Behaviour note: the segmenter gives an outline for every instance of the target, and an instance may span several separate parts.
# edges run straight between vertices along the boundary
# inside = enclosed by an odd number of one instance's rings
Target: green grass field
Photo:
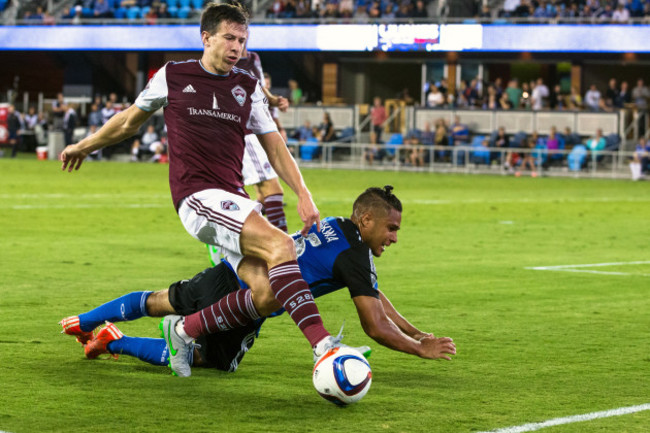
[[[309,346],[287,315],[267,321],[256,344],[235,374],[196,369],[190,379],[171,377],[167,368],[151,366],[132,358],[85,360],[81,346],[61,332],[57,322],[63,317],[83,312],[129,291],[162,289],[177,280],[191,277],[209,264],[205,248],[185,232],[173,210],[169,195],[166,165],[87,163],[75,174],[62,173],[57,162],[0,159],[0,385],[0,430],[12,432],[326,432],[477,432],[650,403],[650,185],[625,181],[444,175],[409,173],[305,170],[304,175],[323,216],[349,215],[353,199],[368,186],[392,184],[405,205],[399,240],[378,259],[379,284],[402,314],[423,330],[454,338],[458,351],[452,362],[424,360],[380,347],[364,335],[346,290],[318,299],[326,327],[335,334],[346,319],[345,343],[372,345],[373,386],[361,403],[342,409],[321,400],[311,385],[312,356]],[[546,432],[649,432],[650,410],[542,429]],[[148,318],[118,325],[127,335],[157,337],[157,320]],[[289,225],[292,231],[299,228],[294,196],[287,194]],[[613,263],[613,265],[537,270],[527,268]]]

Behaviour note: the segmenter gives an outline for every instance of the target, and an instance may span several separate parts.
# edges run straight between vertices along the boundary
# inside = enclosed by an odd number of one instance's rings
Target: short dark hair
[[[248,26],[249,20],[249,15],[246,9],[241,4],[234,2],[231,4],[219,3],[211,2],[206,5],[201,15],[200,29],[201,33],[206,32],[211,35],[217,32],[219,26],[223,21],[232,22]]]
[[[374,187],[366,189],[355,201],[353,205],[353,216],[359,217],[364,213],[373,209],[382,209],[387,214],[393,209],[402,212],[402,202],[391,192],[394,188],[390,185],[387,185],[382,188]]]

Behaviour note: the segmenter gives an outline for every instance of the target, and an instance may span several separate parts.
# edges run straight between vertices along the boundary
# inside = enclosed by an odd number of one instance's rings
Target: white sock
[[[181,319],[176,323],[175,328],[176,333],[183,339],[186,344],[187,344],[191,343],[194,339],[185,332],[184,327],[184,319]]]

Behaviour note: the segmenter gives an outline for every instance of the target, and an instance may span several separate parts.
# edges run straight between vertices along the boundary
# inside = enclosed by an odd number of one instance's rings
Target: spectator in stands
[[[107,123],[110,118],[114,116],[117,112],[113,106],[113,103],[110,99],[101,110],[101,113],[102,125]]]
[[[435,121],[435,128],[434,145],[442,147],[449,147],[453,144],[449,142],[449,133],[447,125],[444,119],[442,118]],[[449,151],[445,150],[436,150],[436,153],[439,159],[443,160],[447,160],[449,157]]]
[[[628,23],[630,18],[630,12],[620,1],[612,15],[612,22],[621,24]]]
[[[582,98],[580,94],[576,89],[575,87],[571,87],[570,93],[567,97],[567,101],[566,104],[568,109],[571,110],[578,110],[582,109]]]
[[[592,84],[589,89],[585,94],[584,101],[586,108],[592,111],[599,111],[601,104],[601,93],[597,88],[596,84]]]
[[[616,78],[611,78],[608,82],[608,86],[605,93],[604,103],[606,107],[613,108],[615,105],[615,101],[619,93],[617,86]]]
[[[113,13],[107,0],[95,0],[93,12],[93,16],[96,18],[113,18]]]
[[[623,108],[629,105],[632,101],[631,94],[629,90],[627,81],[622,81],[621,84],[620,89],[618,93],[614,99],[614,107],[619,108]]]
[[[95,126],[99,127],[103,124],[102,119],[101,113],[97,104],[93,103],[91,106],[90,111],[88,115],[88,126]]]
[[[272,3],[267,11],[267,18],[281,18],[284,10],[284,5],[282,1],[280,0],[273,0],[273,2]]]
[[[422,0],[416,0],[414,9],[411,16],[414,18],[428,18],[428,11],[427,11],[425,2]]]
[[[141,141],[143,147],[144,145],[147,149],[148,148],[155,142],[159,141],[159,137],[157,131],[156,133],[155,127],[153,124],[149,124],[145,132],[142,136]]]
[[[438,108],[442,107],[445,103],[444,95],[440,91],[435,85],[431,85],[429,92],[427,96],[427,106],[433,108]]]
[[[602,128],[598,128],[596,131],[596,135],[587,141],[587,148],[591,151],[593,155],[597,155],[601,151],[605,149],[606,144],[606,140],[603,136]]]
[[[468,146],[470,139],[470,131],[468,126],[460,121],[460,118],[457,114],[454,119],[454,123],[451,127],[451,135],[454,147],[464,146]],[[456,163],[460,165],[464,164],[465,160],[465,150],[460,150],[456,152]]]
[[[499,102],[497,98],[497,92],[494,86],[490,84],[487,89],[487,96],[483,104],[483,109],[493,110],[501,108]]]
[[[338,10],[336,1],[328,0],[325,5],[325,9],[321,9],[321,18],[328,19],[339,18],[340,16]]]
[[[23,115],[23,124],[24,132],[22,136],[24,146],[26,151],[35,151],[36,144],[36,128],[38,124],[38,116],[35,107],[31,106],[28,108],[28,112]]]
[[[395,12],[397,8],[395,4],[394,3],[390,1],[386,3],[384,10],[382,14],[382,19],[387,20],[391,20],[396,17],[395,16]]]
[[[168,6],[166,2],[161,2],[157,9],[157,17],[160,19],[164,20],[173,18],[171,14],[168,9]]]
[[[547,86],[543,82],[543,78],[538,78],[532,91],[531,98],[531,105],[533,110],[537,111],[541,110],[544,106],[544,99],[549,96],[549,90]]]
[[[339,15],[342,17],[349,18],[353,16],[354,12],[355,5],[354,0],[340,0],[338,6]]]
[[[642,110],[646,110],[648,106],[648,98],[650,98],[650,93],[649,89],[645,85],[643,79],[638,79],[636,87],[632,90],[631,97],[637,109]]]
[[[471,80],[465,91],[465,96],[467,100],[470,107],[474,107],[479,105],[481,91],[479,81],[477,78]]]
[[[298,0],[296,4],[296,18],[308,18],[312,17],[311,5],[310,5],[308,0]]]
[[[53,125],[53,130],[62,130],[63,126],[63,119],[66,110],[66,106],[63,95],[62,93],[58,93],[56,99],[52,103]]]
[[[549,106],[551,110],[564,110],[564,105],[563,98],[561,92],[561,86],[558,84],[556,84],[551,91],[549,95]]]
[[[299,87],[298,83],[295,79],[291,79],[288,81],[289,91],[289,101],[291,105],[296,106],[300,105],[302,103],[303,95],[302,89]]]
[[[8,108],[7,116],[8,143],[12,148],[11,157],[15,158],[19,148],[21,145],[21,138],[22,120],[19,112],[16,111],[14,105],[10,104]]]
[[[454,106],[460,108],[465,108],[469,107],[469,102],[466,96],[468,92],[468,86],[466,80],[461,80],[458,88]]]
[[[321,142],[334,142],[337,138],[336,132],[329,113],[325,112],[323,116],[323,121],[319,128],[319,138]]]
[[[521,90],[522,90],[521,94],[520,107],[523,109],[530,109],[531,107],[531,96],[530,87],[528,83],[527,82],[523,82],[521,86]]]
[[[373,128],[370,139],[371,143],[374,144],[382,143],[381,138],[382,132],[384,128],[384,124],[388,117],[384,106],[380,97],[376,96],[373,100],[373,105],[370,111],[372,126],[373,124]]]
[[[314,138],[313,129],[309,120],[305,120],[304,124],[298,128],[294,137],[302,143],[306,142],[309,139]]]
[[[72,104],[67,104],[63,120],[63,128],[65,145],[67,146],[74,143],[74,131],[77,126],[78,122],[78,117],[75,108]]]
[[[499,99],[499,106],[501,109],[508,110],[512,109],[512,103],[509,98],[508,94],[504,91]]]
[[[631,161],[630,166],[632,173],[632,180],[638,180],[642,178],[644,174],[650,173],[650,143],[648,143],[645,137],[641,136],[637,145],[634,153],[632,163]]]
[[[537,132],[534,132],[531,137],[530,136],[526,142],[526,145],[528,152],[523,153],[523,158],[522,156],[520,170],[516,171],[514,175],[518,177],[521,176],[521,171],[529,169],[532,177],[537,177],[535,155],[533,151],[537,143],[538,138],[537,136]]]
[[[490,152],[490,162],[497,161],[501,164],[505,164],[505,158],[508,147],[509,148],[510,144],[508,136],[505,131],[505,129],[502,125],[498,130],[493,142],[490,143],[490,147],[494,149],[500,151],[494,151]]]
[[[510,102],[510,106],[514,109],[518,109],[520,106],[522,95],[522,91],[520,87],[517,79],[513,79],[509,81],[508,86],[504,92],[508,95],[508,99]]]

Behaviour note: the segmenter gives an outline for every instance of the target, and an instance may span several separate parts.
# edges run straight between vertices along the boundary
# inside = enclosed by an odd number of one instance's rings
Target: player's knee
[[[145,305],[146,310],[148,315],[152,317],[160,317],[169,314],[174,314],[175,312],[169,301],[168,293],[168,289],[163,290],[159,291],[153,293],[148,296]]]
[[[296,260],[295,244],[292,238],[281,231],[277,230],[277,233],[270,242],[269,255],[267,263],[270,267],[293,260]]]

